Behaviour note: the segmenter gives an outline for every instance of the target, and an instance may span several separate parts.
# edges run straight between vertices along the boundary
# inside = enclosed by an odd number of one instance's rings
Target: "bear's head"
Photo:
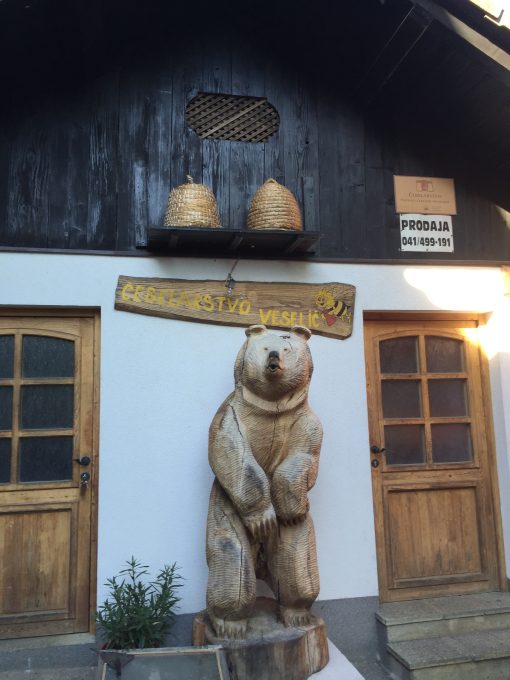
[[[234,375],[236,385],[240,384],[258,397],[274,402],[285,396],[307,389],[313,370],[312,358],[307,342],[312,333],[306,328],[301,326],[294,326],[288,331],[270,331],[263,325],[254,325],[245,330],[247,337],[236,359]]]

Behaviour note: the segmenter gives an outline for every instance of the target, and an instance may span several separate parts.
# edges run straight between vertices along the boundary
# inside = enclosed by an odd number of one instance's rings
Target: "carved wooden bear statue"
[[[212,422],[209,435],[209,462],[216,476],[210,496],[207,532],[207,559],[209,570],[206,608],[218,638],[245,638],[248,617],[256,599],[256,578],[265,579],[279,603],[280,618],[287,625],[303,625],[309,622],[310,608],[319,593],[319,581],[313,523],[308,513],[309,505],[307,493],[316,481],[323,428],[308,404],[308,386],[314,368],[307,342],[311,334],[307,328],[297,326],[286,332],[269,331],[261,324],[246,329],[247,338],[237,357],[235,365],[235,390],[222,404]]]

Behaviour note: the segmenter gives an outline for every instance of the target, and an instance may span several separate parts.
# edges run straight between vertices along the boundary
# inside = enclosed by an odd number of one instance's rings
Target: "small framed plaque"
[[[403,176],[394,175],[395,208],[397,213],[409,213],[451,215],[457,215],[454,180],[449,178]]]

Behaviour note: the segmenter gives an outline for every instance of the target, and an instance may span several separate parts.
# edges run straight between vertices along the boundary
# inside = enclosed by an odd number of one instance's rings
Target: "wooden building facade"
[[[340,342],[323,336],[311,339],[316,368],[311,403],[324,423],[323,478],[311,504],[317,528],[323,600],[375,596],[387,601],[506,589],[510,540],[510,366],[507,327],[510,248],[510,36],[505,29],[487,22],[470,3],[416,1],[333,3],[276,2],[262,18],[251,1],[236,9],[227,3],[175,7],[173,3],[72,3],[5,0],[0,6],[1,74],[5,96],[0,118],[0,360],[0,518],[4,549],[0,591],[7,593],[0,617],[1,638],[89,631],[102,583],[132,554],[148,561],[179,561],[187,580],[183,608],[186,613],[202,608],[206,576],[203,535],[210,477],[206,454],[209,420],[230,388],[230,369],[243,334],[237,329],[131,314],[113,309],[117,277],[228,281],[229,273],[247,282],[342,283],[357,286],[352,336]],[[453,178],[456,198],[451,252],[403,251],[393,177]],[[201,94],[231,96],[267,100],[277,113],[278,129],[262,142],[200,137],[189,122],[189,103]],[[307,251],[284,251],[276,238],[243,252],[248,207],[255,191],[271,176],[294,193],[302,209],[305,233],[316,235]],[[217,242],[171,239],[155,245],[150,235],[161,227],[170,189],[184,182],[187,174],[214,191],[227,238]]]
[[[56,31],[51,13],[35,5],[24,14],[40,12],[45,28],[27,30],[27,17],[14,14],[12,32],[42,43],[40,76],[19,42],[13,58],[22,62],[15,70],[6,62],[13,104],[2,109],[0,223],[2,246],[132,252],[147,245],[147,227],[162,225],[169,189],[184,182],[187,174],[210,187],[216,195],[223,226],[234,230],[245,229],[247,208],[257,188],[271,176],[289,188],[302,205],[305,229],[322,234],[314,257],[331,260],[409,260],[400,250],[399,218],[395,210],[393,175],[455,177],[458,211],[454,220],[455,252],[439,258],[451,261],[504,261],[510,257],[507,178],[509,149],[501,114],[508,106],[507,71],[498,63],[480,63],[474,47],[427,14],[420,6],[398,1],[387,8],[375,2],[366,8],[333,11],[323,8],[309,17],[307,6],[277,7],[269,25],[252,17],[227,17],[203,6],[188,30],[186,11],[159,8],[137,22],[136,5],[128,5],[120,18],[114,2],[96,16],[92,9],[61,17],[62,46],[47,56],[49,35]],[[280,119],[278,132],[261,144],[201,138],[186,122],[186,106],[200,92],[265,98],[275,107]],[[72,44],[88,29],[92,34],[80,53]],[[90,28],[75,28],[86,16]]]

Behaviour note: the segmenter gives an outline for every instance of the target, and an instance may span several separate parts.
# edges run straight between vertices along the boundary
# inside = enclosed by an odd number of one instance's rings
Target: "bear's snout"
[[[270,371],[274,372],[280,368],[280,359],[279,352],[274,350],[269,352],[268,358],[267,367]]]

